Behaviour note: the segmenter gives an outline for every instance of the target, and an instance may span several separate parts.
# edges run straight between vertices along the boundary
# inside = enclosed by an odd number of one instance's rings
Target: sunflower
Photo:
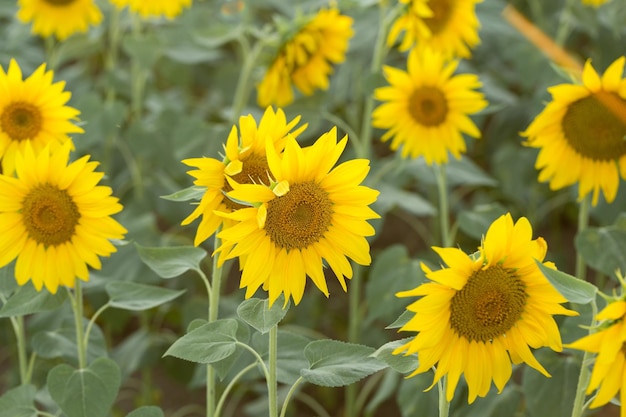
[[[387,129],[381,140],[386,141],[392,138],[391,149],[395,150],[402,146],[402,156],[415,158],[419,156],[424,156],[428,164],[448,162],[448,150],[458,159],[466,149],[462,132],[478,139],[481,133],[468,116],[483,109],[488,105],[481,92],[472,90],[481,86],[478,76],[473,74],[453,75],[459,61],[446,61],[442,55],[427,49],[414,50],[408,54],[408,73],[385,65],[384,70],[385,76],[391,86],[377,88],[374,93],[375,98],[384,102],[372,113],[373,127]]]
[[[218,234],[224,243],[219,252],[234,246],[226,258],[239,257],[242,273],[240,287],[245,289],[247,299],[261,286],[268,291],[271,304],[284,292],[286,303],[291,297],[297,305],[303,297],[307,274],[324,295],[329,295],[323,271],[323,259],[327,262],[345,291],[346,285],[345,278],[352,278],[352,270],[348,257],[362,265],[370,264],[369,246],[365,237],[374,235],[374,229],[366,221],[380,217],[367,206],[376,200],[378,192],[360,184],[369,172],[369,161],[365,159],[350,160],[333,168],[346,146],[347,136],[338,142],[334,127],[309,147],[301,148],[292,136],[288,137],[283,155],[279,155],[269,142],[267,148],[267,158],[270,170],[271,184],[238,184],[233,181],[233,190],[227,195],[235,200],[250,202],[252,206],[221,215],[237,223]]]
[[[288,41],[281,47],[258,87],[258,103],[262,108],[272,104],[284,106],[293,102],[294,98],[292,84],[304,95],[310,96],[317,89],[327,90],[329,86],[329,76],[333,71],[332,64],[344,62],[349,40],[353,35],[352,25],[353,21],[350,17],[340,14],[337,9],[322,9]]]
[[[596,205],[601,190],[608,204],[616,198],[619,182],[619,177],[626,178],[626,92],[626,80],[622,76],[626,58],[620,57],[609,66],[601,78],[593,68],[590,59],[586,61],[582,75],[582,85],[570,84],[561,84],[548,89],[552,96],[552,100],[532,122],[522,135],[528,138],[526,144],[532,147],[540,148],[535,167],[540,170],[539,181],[549,181],[551,189],[555,190],[577,183],[579,184],[578,194],[580,199],[593,192],[592,205]]]
[[[45,38],[55,35],[58,40],[62,41],[75,33],[80,33],[87,32],[90,25],[98,25],[102,19],[102,13],[93,0],[18,0],[19,9],[17,15],[18,19],[25,23],[33,22],[32,32],[37,34]]]
[[[591,394],[594,390],[598,389],[596,396],[590,404],[590,408],[599,407],[609,402],[620,392],[621,411],[620,416],[626,417],[626,350],[625,346],[626,340],[626,327],[624,320],[626,313],[626,301],[620,300],[609,304],[597,315],[595,319],[606,322],[602,325],[602,330],[584,337],[570,344],[564,346],[568,348],[577,349],[598,354],[596,358],[592,373],[587,388],[587,394]]]
[[[433,248],[448,266],[435,272],[422,263],[422,268],[431,282],[425,283],[412,290],[398,293],[399,297],[421,296],[406,309],[416,314],[399,330],[419,333],[414,338],[394,351],[395,354],[418,354],[419,366],[410,376],[426,372],[436,365],[433,386],[447,373],[448,379],[446,395],[448,402],[452,399],[461,374],[464,374],[469,388],[469,402],[486,395],[493,381],[500,392],[512,374],[511,360],[515,365],[524,362],[545,375],[550,376],[529,349],[547,346],[556,351],[562,351],[560,334],[552,314],[573,315],[578,314],[561,306],[566,300],[553,288],[540,271],[534,260],[542,262],[548,246],[542,238],[532,239],[532,228],[527,219],[522,217],[514,224],[509,213],[495,220],[487,232],[476,257],[469,256],[457,248]],[[548,261],[544,265],[554,268]]]
[[[210,237],[224,221],[222,217],[215,215],[213,211],[228,212],[244,207],[223,196],[232,189],[226,180],[226,176],[232,177],[236,181],[242,183],[258,182],[259,183],[268,182],[268,165],[265,153],[265,141],[269,138],[274,145],[277,152],[282,152],[288,133],[296,137],[305,129],[306,124],[293,130],[300,120],[299,116],[288,122],[283,110],[278,108],[276,112],[268,106],[258,125],[252,115],[243,116],[239,118],[240,136],[236,126],[232,127],[225,146],[225,157],[221,160],[210,158],[192,158],[181,161],[197,170],[188,171],[188,174],[195,178],[194,185],[207,188],[200,202],[192,213],[182,221],[182,225],[187,225],[202,215],[194,241],[196,247]]]
[[[610,0],[582,0],[582,4],[586,5],[590,5],[596,7],[598,7],[608,2]]]
[[[15,276],[19,286],[30,280],[38,291],[44,286],[52,293],[56,293],[58,286],[74,287],[76,276],[85,282],[89,279],[88,266],[97,269],[101,268],[100,256],[108,256],[116,250],[109,239],[122,239],[127,230],[110,216],[123,210],[116,197],[111,196],[111,187],[97,185],[104,174],[94,171],[98,164],[86,156],[68,164],[70,148],[69,142],[53,151],[46,147],[37,154],[28,143],[22,151],[18,151],[15,158],[16,176],[0,175],[0,268],[17,258]]]
[[[145,19],[156,17],[164,16],[168,19],[172,19],[177,16],[180,15],[185,7],[191,7],[192,0],[111,0],[109,1],[117,7],[122,8],[128,6],[131,11],[138,14]]]
[[[14,170],[14,162],[16,150],[23,150],[27,142],[37,151],[49,144],[53,147],[66,142],[72,143],[68,133],[82,133],[83,129],[70,122],[81,113],[73,108],[65,105],[71,97],[71,93],[63,90],[65,82],[52,83],[53,71],[46,71],[46,64],[40,65],[31,76],[23,81],[21,69],[15,60],[11,59],[7,73],[0,65],[0,153],[3,174],[11,174]]]
[[[404,51],[414,47],[428,47],[441,52],[447,58],[454,57],[467,58],[471,56],[471,49],[479,43],[478,31],[480,24],[476,16],[475,7],[482,0],[398,0],[402,3],[407,5],[404,11],[394,22],[389,32],[387,40],[388,46],[392,46],[404,30],[404,37],[399,46],[400,51]]]

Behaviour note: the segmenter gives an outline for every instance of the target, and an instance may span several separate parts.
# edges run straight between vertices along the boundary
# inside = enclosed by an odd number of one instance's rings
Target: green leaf
[[[144,406],[130,412],[126,417],[164,417],[164,413],[159,407],[153,406]]]
[[[506,208],[497,202],[491,202],[493,203],[477,205],[470,210],[464,210],[459,213],[458,222],[460,230],[461,230],[469,236],[479,240],[486,232],[493,221],[503,214],[507,212]]]
[[[0,317],[4,317],[24,315],[53,310],[61,306],[67,298],[67,293],[64,288],[60,288],[56,294],[52,294],[45,289],[37,291],[31,283],[27,283],[19,288],[7,301],[0,310]]]
[[[4,297],[5,299],[9,297],[18,287],[15,277],[14,268],[15,262],[11,262],[11,263],[1,268],[0,269],[0,296]]]
[[[47,359],[62,358],[67,361],[75,363],[77,351],[75,327],[65,327],[38,332],[33,335],[31,342],[32,349],[38,356]],[[89,336],[89,346],[87,354],[87,358],[88,362],[96,359],[100,357],[107,357],[107,352],[106,343],[103,335],[99,327],[94,326]]]
[[[146,310],[168,302],[183,294],[185,290],[178,291],[160,287],[131,282],[125,282],[115,281],[106,284],[105,289],[110,298],[109,303],[112,307],[128,310],[139,311]]]
[[[150,70],[154,64],[163,53],[161,45],[158,38],[153,34],[140,34],[132,36],[124,37],[122,43],[122,49],[137,61],[143,70]]]
[[[384,328],[387,329],[395,329],[403,327],[410,319],[414,317],[415,313],[406,310],[391,324]]]
[[[224,319],[206,324],[191,331],[180,338],[165,352],[164,356],[173,356],[185,360],[193,362],[206,364],[218,362],[228,357],[234,353],[236,349],[238,322],[234,319]]]
[[[433,216],[437,211],[430,202],[414,192],[405,191],[389,184],[381,183],[376,188],[381,192],[376,202],[376,210],[380,213],[385,213],[396,207],[402,208],[408,212],[417,216]]]
[[[6,391],[0,398],[0,417],[34,417],[38,416],[37,409],[34,404],[36,392],[36,387],[32,385],[24,385]]]
[[[308,361],[304,355],[304,351],[306,347],[312,340],[312,339],[301,334],[279,329],[277,334],[278,352],[277,379],[280,383],[291,385],[301,376],[301,370],[309,367]],[[269,350],[269,338],[259,333],[255,333],[253,338],[252,345],[260,355],[266,358]]]
[[[545,266],[540,262],[536,260],[535,261],[543,274],[557,290],[558,292],[570,302],[580,304],[586,304],[594,300],[598,289],[592,284],[560,271],[549,268]]]
[[[374,357],[370,357],[374,352],[373,348],[367,346],[347,343],[333,340],[318,340],[308,344],[303,352],[309,363],[309,369],[303,369],[300,374],[307,381],[316,385],[331,387],[336,387],[350,385],[388,366]]]
[[[165,247],[145,247],[138,244],[134,244],[142,261],[158,275],[162,278],[173,278],[181,275],[189,270],[200,270],[200,262],[205,258],[207,254],[203,249],[191,246]]]
[[[178,202],[182,202],[192,200],[200,200],[206,191],[206,187],[190,186],[190,187],[183,189],[171,194],[160,197],[166,200]]]
[[[289,308],[289,304],[284,308],[282,308],[284,298],[282,294],[270,308],[268,299],[263,299],[252,298],[244,301],[237,307],[237,313],[242,320],[263,334],[268,332],[271,328],[279,323],[285,316]]]
[[[393,351],[407,342],[409,338],[398,340],[386,343],[374,352],[371,356],[385,363],[395,370],[401,373],[407,373],[413,371],[418,368],[419,363],[416,355],[411,355],[405,356],[404,354],[394,355]]]
[[[51,397],[68,417],[104,417],[108,415],[117,396],[121,380],[119,368],[115,362],[107,358],[99,358],[84,369],[76,369],[66,364],[57,365],[49,373],[47,379],[47,386]]]
[[[613,276],[617,270],[626,272],[626,224],[618,221],[617,225],[595,228],[588,228],[578,233],[575,239],[576,248],[588,265],[593,268],[609,276]]]

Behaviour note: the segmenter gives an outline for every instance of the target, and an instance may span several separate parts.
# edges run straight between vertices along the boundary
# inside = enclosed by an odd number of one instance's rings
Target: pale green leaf
[[[240,304],[237,309],[237,313],[242,320],[260,332],[265,333],[280,322],[286,314],[289,308],[289,304],[284,308],[282,307],[284,303],[282,294],[274,303],[271,308],[269,305],[269,299],[264,300],[255,298],[247,299]]]
[[[112,307],[128,310],[140,311],[149,309],[171,301],[184,293],[186,290],[175,290],[154,286],[139,283],[114,281],[106,284],[105,289],[110,298],[109,303]]]
[[[173,356],[188,361],[205,364],[218,362],[232,355],[236,350],[236,336],[239,324],[236,319],[223,319],[210,323],[206,324],[191,331],[180,338],[165,352],[164,356]]]
[[[386,329],[395,329],[403,327],[410,319],[414,317],[415,313],[406,310],[402,312],[402,313],[396,320],[385,328]]]
[[[32,385],[23,385],[6,391],[0,398],[0,417],[36,417],[38,414],[34,402],[35,401],[36,387]]]
[[[165,247],[145,247],[138,244],[134,244],[142,261],[158,275],[162,278],[173,278],[181,275],[189,270],[200,270],[200,264],[207,254],[203,249],[191,246]]]
[[[178,202],[182,202],[192,200],[200,200],[206,191],[206,187],[190,186],[190,187],[183,189],[168,195],[162,196],[160,197],[166,200]]]
[[[549,268],[545,266],[540,262],[536,260],[538,267],[551,284],[556,288],[558,292],[570,302],[580,304],[586,304],[594,300],[598,289],[592,284],[560,271]]]
[[[371,356],[385,363],[400,373],[406,373],[414,371],[419,365],[418,360],[416,355],[410,355],[406,356],[402,353],[397,355],[392,353],[395,349],[407,343],[410,339],[407,338],[386,343],[374,352]]]
[[[130,412],[126,417],[164,417],[164,413],[159,407],[153,406],[144,406]]]
[[[626,272],[626,224],[618,222],[616,225],[596,228],[590,227],[578,233],[575,239],[576,249],[581,255],[587,264],[591,267],[609,276],[613,276],[617,270]]]
[[[61,306],[67,298],[67,292],[64,287],[59,289],[56,294],[52,294],[44,288],[40,291],[36,290],[30,282],[19,288],[7,301],[0,310],[0,317],[5,317],[32,314],[34,313],[53,310]]]

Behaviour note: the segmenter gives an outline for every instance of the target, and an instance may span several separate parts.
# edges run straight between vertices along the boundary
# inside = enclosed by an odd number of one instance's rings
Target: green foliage
[[[222,319],[196,328],[177,340],[164,354],[176,357],[193,362],[206,364],[218,362],[232,355],[236,350],[238,322],[234,319]]]
[[[59,308],[65,301],[67,297],[67,293],[64,288],[60,288],[56,294],[51,294],[45,288],[41,291],[37,291],[31,283],[20,287],[5,303],[0,310],[0,317],[6,317],[33,314],[34,313],[53,310]]]
[[[36,386],[28,384],[16,387],[5,392],[0,398],[0,417],[36,417],[38,414],[35,404]]]
[[[238,316],[245,322],[261,333],[266,333],[281,321],[288,312],[288,305],[283,307],[285,297],[281,297],[269,308],[269,299],[264,300],[253,298],[245,300],[238,306],[237,311]]]
[[[539,268],[544,275],[550,282],[568,301],[579,304],[586,304],[594,300],[598,289],[592,284],[560,271],[549,268],[545,266],[540,262],[536,261]]]
[[[576,237],[575,241],[577,250],[583,257],[586,263],[593,268],[609,276],[614,276],[616,271],[626,272],[626,214],[622,214],[617,220],[614,225],[588,228],[580,232]]]
[[[126,415],[126,417],[164,417],[164,413],[159,407],[151,406],[144,406],[137,409]]]
[[[138,244],[134,244],[142,261],[159,276],[167,279],[176,277],[181,275],[185,272],[191,270],[199,271],[201,262],[207,255],[203,249],[191,246],[171,247],[145,247]]]
[[[109,305],[116,308],[139,311],[149,309],[171,301],[183,294],[185,290],[177,291],[159,287],[130,282],[111,282],[106,285],[106,291],[110,298]]]

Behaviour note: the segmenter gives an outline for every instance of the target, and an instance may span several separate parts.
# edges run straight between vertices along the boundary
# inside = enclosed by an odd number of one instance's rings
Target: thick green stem
[[[589,221],[590,200],[589,196],[585,196],[580,203],[579,209],[577,229],[577,233],[579,234],[587,228]],[[585,280],[586,270],[586,265],[584,260],[580,252],[577,252],[576,263],[575,276],[581,280]]]
[[[435,165],[435,173],[437,181],[439,208],[440,237],[443,247],[451,247],[453,238],[450,232],[449,219],[449,212],[448,191],[446,173],[446,167],[445,163],[440,165]]]
[[[78,365],[79,369],[84,369],[87,365],[87,345],[84,337],[83,314],[83,296],[81,283],[80,279],[76,279],[74,295],[68,290],[71,299],[71,303],[74,314],[74,318],[76,335],[76,339],[78,355]]]
[[[252,71],[255,67],[257,59],[265,44],[263,40],[257,40],[255,46],[251,49],[247,39],[243,34],[239,38],[239,42],[241,46],[243,64],[239,77],[235,92],[233,104],[232,108],[231,121],[234,125],[241,114],[250,94],[250,78]]]
[[[24,316],[16,316],[11,318],[12,326],[15,334],[17,346],[18,360],[19,365],[20,381],[22,385],[26,385],[30,383],[30,379],[26,347],[26,341],[24,321]]]
[[[277,339],[277,325],[274,325],[269,332],[269,350],[268,355],[269,369],[267,381],[269,409],[269,417],[278,417],[277,396],[277,356],[278,352]]]
[[[586,408],[585,402],[586,390],[590,376],[590,364],[593,353],[585,351],[583,355],[580,372],[577,384],[576,392],[571,417],[582,417]],[[596,326],[596,322],[595,318],[597,314],[597,306],[594,298],[591,303],[592,313],[592,319],[590,327],[592,329]]]
[[[353,276],[350,282],[349,296],[348,335],[348,341],[351,343],[358,343],[359,339],[361,320],[361,313],[360,309],[361,303],[361,285],[363,268],[359,264],[354,264],[353,271]],[[351,384],[346,387],[345,394],[345,417],[355,417],[355,405],[357,394],[357,384]]]
[[[446,395],[447,377],[448,376],[444,376],[443,378],[439,380],[438,384],[439,406],[439,417],[448,417],[450,408],[450,403],[447,399]]]
[[[208,323],[214,322],[218,319],[221,283],[223,270],[218,261],[218,256],[214,255],[213,259],[211,285],[207,285],[209,300]],[[216,403],[216,377],[214,367],[209,364],[207,367],[207,377],[206,400],[207,405],[206,410],[207,417],[218,417],[215,413]],[[220,240],[217,236],[219,229],[215,232],[214,243],[214,248],[218,248],[220,245]]]

